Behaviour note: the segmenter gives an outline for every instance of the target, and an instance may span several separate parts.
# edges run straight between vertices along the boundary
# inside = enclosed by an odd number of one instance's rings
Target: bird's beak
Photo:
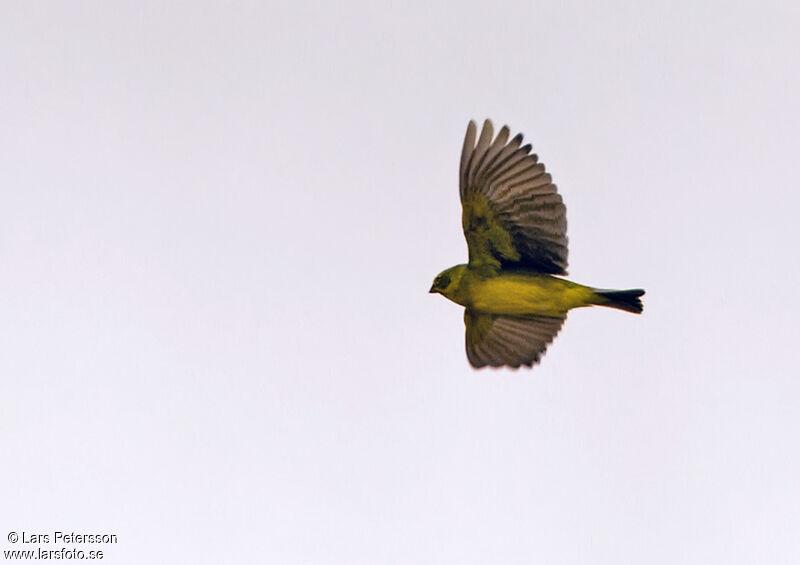
[[[431,286],[430,291],[429,289],[429,293],[435,293],[437,292],[434,287],[435,286]]]

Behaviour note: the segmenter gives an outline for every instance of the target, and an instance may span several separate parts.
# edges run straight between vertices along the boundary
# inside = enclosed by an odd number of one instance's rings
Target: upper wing
[[[464,316],[466,327],[466,349],[468,360],[473,367],[480,368],[487,365],[498,367],[507,365],[516,369],[522,365],[530,367],[539,362],[546,349],[557,334],[565,321],[566,315],[558,317],[533,316],[519,317],[485,314],[466,309]]]
[[[550,176],[536,154],[530,154],[531,144],[521,146],[523,135],[519,134],[509,141],[509,128],[505,125],[492,142],[493,128],[491,121],[486,120],[476,145],[476,124],[470,121],[466,132],[460,166],[460,193],[463,210],[462,223],[469,250],[469,263],[475,265],[486,265],[496,270],[502,267],[523,267],[550,274],[566,274],[567,260],[566,209]]]

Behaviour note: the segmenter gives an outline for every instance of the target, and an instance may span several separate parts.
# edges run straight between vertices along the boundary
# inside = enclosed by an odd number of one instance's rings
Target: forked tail
[[[596,304],[626,311],[638,314],[643,311],[643,306],[640,297],[646,293],[643,289],[615,290],[594,289],[595,294],[599,297]]]

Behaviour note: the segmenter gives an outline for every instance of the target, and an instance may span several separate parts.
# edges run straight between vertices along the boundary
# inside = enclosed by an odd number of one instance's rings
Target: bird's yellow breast
[[[465,298],[466,306],[482,312],[509,315],[537,314],[547,316],[555,316],[563,314],[572,308],[590,305],[595,295],[591,288],[580,285],[564,279],[542,274],[502,273],[496,276],[488,278],[476,278],[469,282]]]

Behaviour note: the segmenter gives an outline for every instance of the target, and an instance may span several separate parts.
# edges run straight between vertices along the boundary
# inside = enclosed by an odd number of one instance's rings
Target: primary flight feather
[[[617,291],[597,289],[577,284],[554,275],[567,275],[566,208],[550,177],[529,144],[522,146],[523,136],[519,134],[509,140],[511,130],[505,125],[494,138],[492,122],[486,119],[478,137],[475,122],[469,121],[461,155],[459,178],[463,228],[468,247],[469,262],[446,270],[435,278],[430,292],[440,294],[465,307],[466,349],[468,360],[476,368],[487,366],[530,367],[537,363],[562,326],[570,309],[584,306],[601,305],[637,313],[642,313],[641,289]]]

